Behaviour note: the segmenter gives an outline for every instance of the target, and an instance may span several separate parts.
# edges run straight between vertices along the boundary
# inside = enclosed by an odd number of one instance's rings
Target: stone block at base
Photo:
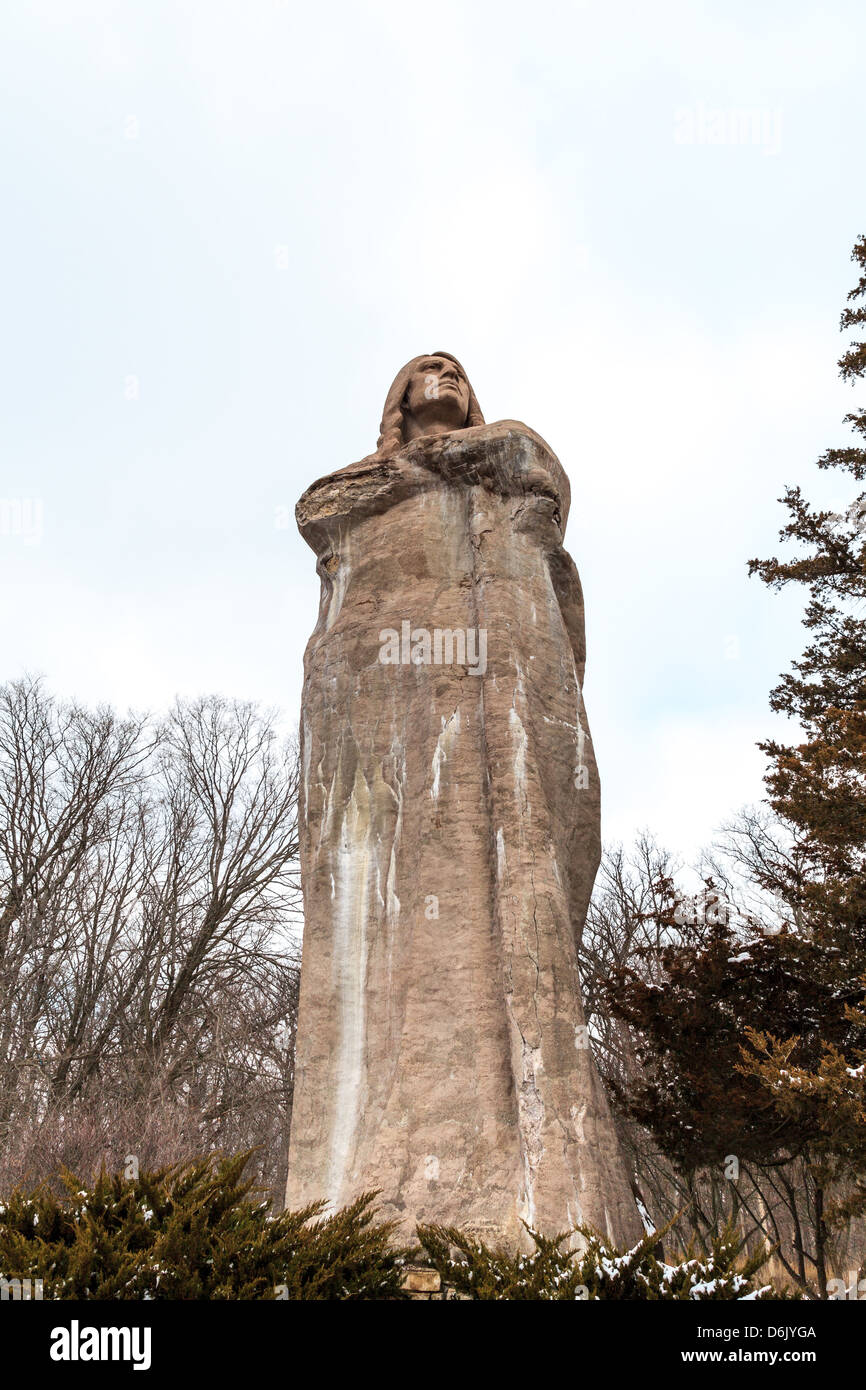
[[[441,1287],[441,1279],[439,1273],[435,1270],[424,1267],[417,1267],[409,1266],[406,1271],[403,1283],[404,1290],[411,1293],[427,1295],[440,1292]]]

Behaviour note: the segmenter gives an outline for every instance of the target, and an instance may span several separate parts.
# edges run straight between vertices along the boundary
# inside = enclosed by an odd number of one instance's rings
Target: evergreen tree
[[[622,1108],[653,1133],[660,1148],[682,1172],[723,1165],[728,1155],[758,1163],[786,1163],[807,1152],[814,1137],[822,1131],[822,1119],[811,1111],[781,1114],[756,1073],[740,1071],[749,1030],[796,1041],[789,1052],[797,1066],[817,1066],[827,1042],[843,1048],[851,1044],[854,1027],[838,995],[836,954],[784,931],[776,935],[755,934],[746,939],[727,921],[714,926],[708,940],[696,946],[673,944],[655,952],[664,983],[648,983],[634,968],[622,967],[606,983],[607,1008],[632,1028],[641,1074],[624,1086],[613,1081],[614,1096]]]
[[[739,1068],[744,1076],[757,1079],[773,1100],[773,1112],[797,1127],[808,1124],[810,1167],[818,1198],[815,1265],[821,1297],[827,1294],[826,1242],[832,1228],[866,1213],[866,1011],[861,1004],[844,1009],[854,1035],[861,1040],[844,1050],[827,1041],[823,1044],[821,1059],[810,1066],[797,1065],[795,1058],[799,1041],[796,1036],[785,1041],[748,1030],[753,1051]]]
[[[779,536],[807,548],[794,559],[751,560],[749,570],[775,589],[797,582],[809,591],[804,623],[811,636],[805,652],[771,694],[771,707],[799,721],[803,737],[797,745],[770,741],[760,745],[771,761],[766,778],[770,804],[793,838],[794,853],[750,864],[758,886],[790,906],[793,923],[775,924],[769,936],[757,922],[721,923],[697,946],[678,944],[656,950],[664,984],[633,969],[621,969],[608,984],[608,1007],[633,1028],[644,1075],[617,1096],[624,1108],[650,1131],[681,1172],[719,1163],[728,1154],[769,1171],[801,1160],[809,1186],[810,1250],[801,1229],[796,1194],[791,1192],[797,1263],[790,1271],[802,1286],[826,1298],[831,1229],[866,1211],[866,1120],[863,1085],[866,1017],[860,1004],[866,972],[866,490],[854,498],[844,515],[813,508],[796,486],[783,494],[789,517]],[[863,236],[853,250],[861,275],[842,317],[843,331],[866,324],[866,241]],[[857,444],[828,450],[817,463],[821,469],[837,468],[866,483],[866,448]],[[866,375],[866,343],[858,340],[840,359],[841,375],[853,383]],[[845,417],[866,441],[866,409]]]
[[[844,515],[813,508],[798,487],[787,488],[782,499],[789,516],[779,538],[805,546],[805,553],[790,559],[751,560],[749,569],[775,590],[792,583],[804,585],[810,594],[803,622],[812,637],[800,659],[772,692],[771,707],[799,720],[805,738],[795,746],[771,741],[760,745],[772,762],[766,779],[772,806],[797,832],[805,848],[804,873],[787,886],[793,900],[798,897],[813,933],[844,953],[847,965],[861,975],[866,968],[866,586],[866,490],[857,493]],[[860,237],[852,253],[861,273],[840,321],[843,331],[866,325],[866,237]],[[859,441],[850,446],[830,449],[817,461],[820,469],[839,469],[859,483],[866,483],[866,448]],[[839,361],[842,378],[855,384],[866,375],[866,342],[856,341]],[[866,408],[845,417],[861,440],[866,441]]]

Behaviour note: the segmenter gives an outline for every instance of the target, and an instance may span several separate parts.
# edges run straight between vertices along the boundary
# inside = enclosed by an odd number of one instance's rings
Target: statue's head
[[[465,372],[455,357],[447,352],[437,352],[412,359],[399,372],[388,393],[381,423],[377,451],[381,455],[392,455],[420,435],[436,435],[484,423],[484,418]]]

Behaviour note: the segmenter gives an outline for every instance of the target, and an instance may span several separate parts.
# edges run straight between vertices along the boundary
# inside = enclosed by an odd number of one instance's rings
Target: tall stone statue
[[[600,855],[599,780],[581,691],[585,657],[583,599],[576,567],[562,545],[571,494],[563,467],[541,437],[516,420],[486,425],[464,369],[449,353],[439,352],[409,361],[390,388],[375,453],[312,484],[296,506],[299,529],[316,554],[322,585],[319,619],[306,650],[302,710],[302,872],[305,924],[287,1202],[296,1207],[322,1197],[339,1206],[363,1190],[378,1189],[384,1214],[401,1219],[409,1235],[418,1221],[456,1224],[516,1248],[527,1240],[522,1221],[549,1234],[585,1222],[623,1244],[642,1231],[584,1024],[576,952]]]

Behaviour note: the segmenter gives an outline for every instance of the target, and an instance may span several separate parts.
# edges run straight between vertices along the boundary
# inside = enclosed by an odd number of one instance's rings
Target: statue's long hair
[[[484,418],[466,373],[461,364],[451,353],[438,351],[414,358],[401,368],[390,387],[384,407],[376,453],[380,456],[389,456],[401,450],[406,442],[404,435],[404,403],[410,380],[420,362],[429,357],[443,357],[455,364],[469,389],[469,403],[465,428],[485,424]]]

